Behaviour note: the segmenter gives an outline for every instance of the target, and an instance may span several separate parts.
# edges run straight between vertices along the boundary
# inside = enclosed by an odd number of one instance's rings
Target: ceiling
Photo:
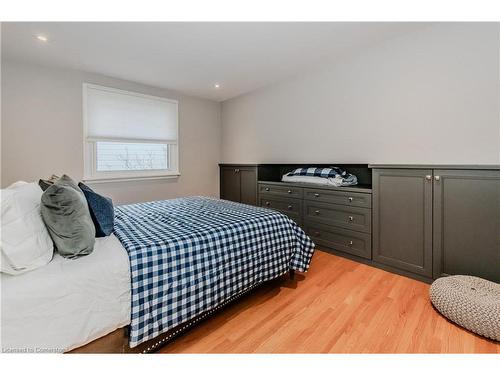
[[[109,22],[99,23],[2,23],[2,58],[30,61],[34,63],[78,69],[174,90],[188,94],[219,101],[228,99],[270,84],[312,68],[325,61],[333,61],[342,55],[423,27],[426,23],[335,23],[278,23],[142,23]],[[38,41],[35,35],[42,35],[48,38],[47,42]],[[221,84],[218,90],[213,86],[217,83]]]

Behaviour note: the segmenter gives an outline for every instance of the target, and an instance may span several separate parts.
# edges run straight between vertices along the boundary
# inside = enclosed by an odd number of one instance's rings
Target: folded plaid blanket
[[[329,183],[324,185],[343,186],[348,186],[357,185],[357,177],[353,175],[338,167],[320,168],[314,167],[309,168],[299,168],[295,170],[284,175],[283,181],[288,182],[300,182],[300,180],[294,177],[311,177],[319,179],[321,178],[328,179]],[[315,183],[314,179],[310,179],[304,178],[304,182]]]
[[[317,177],[334,178],[338,176],[346,176],[347,172],[338,167],[320,168],[313,167],[309,168],[299,168],[287,174],[293,176],[312,176]]]

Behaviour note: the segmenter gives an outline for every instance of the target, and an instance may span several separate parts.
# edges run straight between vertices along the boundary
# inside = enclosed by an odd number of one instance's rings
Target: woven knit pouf
[[[472,276],[467,276],[458,275],[439,278],[434,281],[430,288],[430,298],[432,303],[438,311],[450,320],[467,329],[478,334],[495,340],[500,341],[500,284]]]

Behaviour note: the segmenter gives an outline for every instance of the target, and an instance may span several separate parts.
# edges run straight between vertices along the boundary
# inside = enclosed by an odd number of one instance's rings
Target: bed
[[[7,351],[58,352],[67,351],[86,344],[119,328],[126,326],[130,323],[130,273],[127,253],[116,237],[112,235],[108,237],[96,239],[94,250],[90,255],[74,260],[64,258],[56,253],[50,263],[42,267],[22,275],[16,276],[1,274],[2,295],[2,350]]]
[[[293,270],[305,272],[309,266],[315,245],[294,222],[284,215],[267,209],[206,197],[183,198],[115,207],[115,235],[98,241],[93,254],[71,261],[56,256],[49,265],[13,279],[2,275],[2,283],[8,291],[2,298],[8,314],[3,319],[3,347],[43,347],[66,351],[83,345],[127,325],[128,347],[149,351],[165,341],[166,335],[189,325],[263,283],[277,278]],[[22,326],[29,319],[34,320],[28,326]]]

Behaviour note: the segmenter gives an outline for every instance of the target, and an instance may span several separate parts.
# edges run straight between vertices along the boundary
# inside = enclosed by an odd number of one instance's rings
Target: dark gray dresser
[[[258,166],[258,205],[264,207],[277,210],[287,215],[303,228],[321,250],[362,259],[371,259],[372,205],[371,189],[372,173],[367,164],[334,164],[310,164],[306,165],[292,164],[266,164]],[[331,187],[302,183],[287,183],[281,182],[281,177],[286,173],[296,168],[303,167],[328,167],[333,165],[338,166],[357,176],[359,184],[351,187]]]
[[[301,226],[319,248],[326,250],[335,250],[369,259],[371,258],[371,235],[372,207],[371,189],[367,188],[345,187],[319,187],[315,185],[266,181],[258,181],[259,206],[265,207],[277,210],[287,215]]]

